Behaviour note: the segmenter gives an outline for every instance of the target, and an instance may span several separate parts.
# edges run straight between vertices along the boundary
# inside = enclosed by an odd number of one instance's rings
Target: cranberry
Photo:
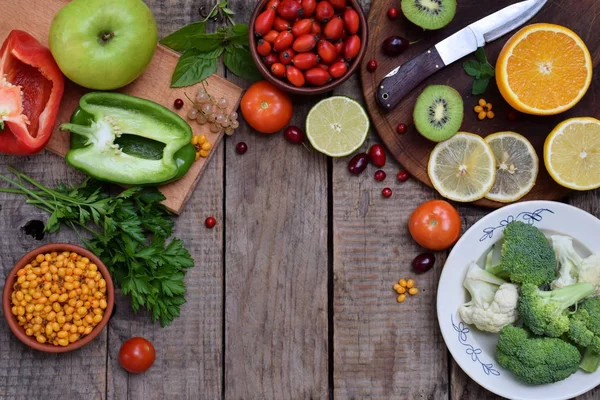
[[[367,64],[367,69],[369,72],[373,72],[377,69],[378,65],[376,60],[370,60]]]
[[[430,253],[422,253],[414,258],[411,264],[413,269],[417,273],[423,273],[429,271],[433,267],[435,262],[435,258],[434,254]]]
[[[395,20],[398,17],[399,13],[398,9],[393,7],[390,7],[387,14],[388,16],[391,20]]]
[[[402,170],[397,173],[397,179],[402,182],[404,182],[408,180],[409,176],[408,172],[406,170]]]
[[[216,224],[216,219],[213,217],[207,217],[205,221],[205,226],[210,229],[214,227]]]
[[[239,154],[243,154],[247,151],[248,147],[246,143],[244,142],[238,142],[236,146],[236,152]]]
[[[382,190],[382,196],[388,198],[392,196],[392,189],[388,187],[387,187]]]
[[[301,129],[295,126],[289,126],[285,129],[284,134],[286,140],[294,144],[298,144],[302,143],[304,139],[304,135]]]
[[[381,170],[377,170],[374,175],[374,179],[377,181],[381,181],[385,180],[386,176],[387,176],[385,171]]]
[[[369,161],[369,155],[365,153],[359,153],[353,157],[350,161],[348,165],[348,171],[352,174],[357,175],[363,172],[367,166]]]
[[[384,166],[386,162],[386,155],[384,149],[381,145],[377,144],[373,144],[369,150],[369,155],[371,159],[371,161],[375,166],[380,168]]]
[[[507,113],[506,117],[509,121],[514,122],[518,117],[518,113],[514,109],[510,109]]]
[[[399,123],[397,127],[397,131],[399,134],[403,134],[406,133],[407,129],[407,125],[403,123]]]
[[[178,98],[175,100],[174,101],[174,105],[175,109],[181,109],[183,107],[184,103],[184,101],[182,99]]]

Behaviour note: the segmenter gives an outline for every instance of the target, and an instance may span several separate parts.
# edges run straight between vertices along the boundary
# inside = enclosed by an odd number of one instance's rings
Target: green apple
[[[84,87],[96,90],[110,90],[122,87],[132,82],[146,69],[156,50],[158,38],[157,25],[151,10],[140,0],[73,0],[61,9],[55,16],[51,24],[49,36],[49,47],[59,67],[67,78]]]

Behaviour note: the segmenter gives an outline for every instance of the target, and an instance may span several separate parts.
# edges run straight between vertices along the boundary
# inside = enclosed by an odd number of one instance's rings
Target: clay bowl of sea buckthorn
[[[313,95],[330,91],[344,82],[356,71],[365,55],[368,33],[368,25],[358,0],[259,0],[249,22],[250,50],[253,60],[263,76],[279,89],[295,94],[306,95]]]
[[[94,339],[103,329],[109,321],[114,305],[114,285],[107,268],[96,255],[79,246],[63,243],[55,243],[39,247],[25,254],[10,271],[6,279],[3,294],[3,308],[4,316],[11,330],[20,341],[39,351],[54,353],[68,352],[80,348]]]

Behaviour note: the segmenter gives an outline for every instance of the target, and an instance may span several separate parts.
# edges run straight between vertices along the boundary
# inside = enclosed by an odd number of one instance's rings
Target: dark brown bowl
[[[360,36],[361,46],[359,53],[350,64],[346,73],[342,78],[335,79],[323,86],[309,86],[297,87],[282,79],[275,77],[267,66],[263,62],[261,57],[258,53],[256,47],[256,37],[254,34],[254,26],[256,18],[263,10],[269,0],[259,0],[251,17],[249,24],[250,52],[257,67],[266,80],[267,80],[280,89],[293,94],[304,95],[314,95],[324,93],[332,90],[347,80],[360,66],[366,51],[368,36],[368,25],[362,8],[357,0],[348,0],[349,5],[353,7],[359,15],[360,21],[360,27],[357,34]]]
[[[71,351],[79,348],[85,345],[94,339],[104,328],[111,317],[114,305],[114,287],[112,279],[106,267],[98,257],[86,249],[72,244],[62,243],[52,243],[34,249],[23,256],[10,271],[6,279],[2,299],[4,316],[11,330],[20,341],[33,348],[40,351],[52,353],[59,353]],[[74,252],[86,257],[97,266],[99,271],[106,282],[107,294],[107,304],[102,321],[95,327],[90,334],[66,346],[56,346],[52,344],[41,344],[32,336],[27,336],[23,328],[19,326],[17,320],[11,310],[11,294],[16,277],[17,271],[22,268],[35,258],[37,254],[41,253],[54,252],[52,251],[60,252],[65,251]]]

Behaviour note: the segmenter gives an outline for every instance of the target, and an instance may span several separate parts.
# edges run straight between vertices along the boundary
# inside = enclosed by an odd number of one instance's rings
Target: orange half
[[[516,33],[510,38],[501,51],[496,64],[496,81],[501,94],[514,109],[524,113],[536,115],[555,115],[568,110],[577,104],[586,93],[591,83],[593,67],[590,53],[582,39],[575,33],[569,29],[559,25],[543,23],[528,25]]]

